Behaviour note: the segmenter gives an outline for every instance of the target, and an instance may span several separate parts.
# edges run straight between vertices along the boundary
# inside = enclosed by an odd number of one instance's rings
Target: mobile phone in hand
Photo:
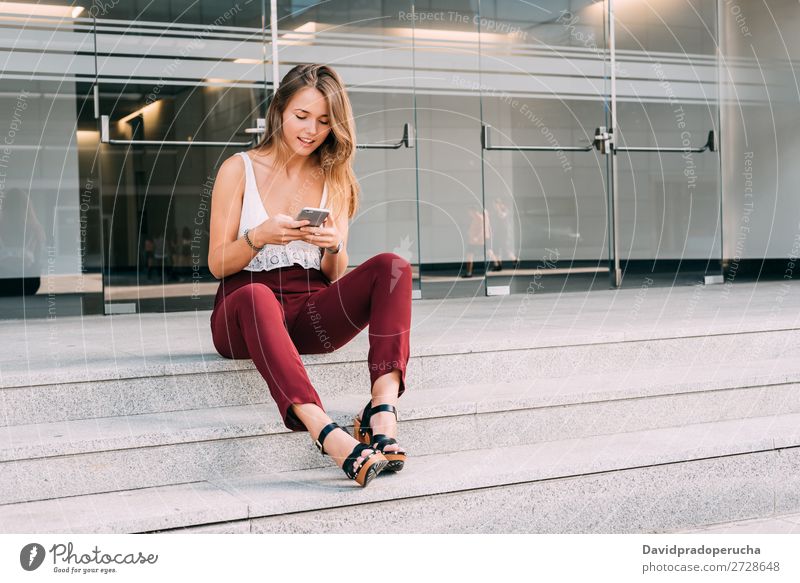
[[[323,224],[330,211],[327,209],[312,207],[305,207],[297,214],[296,220],[310,220],[308,226],[320,227]]]

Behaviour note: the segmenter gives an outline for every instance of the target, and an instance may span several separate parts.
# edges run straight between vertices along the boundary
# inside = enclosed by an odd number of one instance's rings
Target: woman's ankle
[[[378,435],[382,434],[391,437],[396,437],[397,424],[394,414],[390,412],[373,413],[370,422],[373,435]]]
[[[331,432],[326,440],[325,446],[326,454],[330,456],[338,467],[342,467],[344,461],[358,443],[356,440],[345,431],[336,431]]]

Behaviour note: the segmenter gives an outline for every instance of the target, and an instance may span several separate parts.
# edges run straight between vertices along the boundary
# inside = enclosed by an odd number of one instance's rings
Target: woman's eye
[[[307,115],[306,117],[302,117],[298,115],[296,115],[297,119],[303,120],[307,119]],[[321,123],[325,125],[329,125],[329,122],[325,121],[321,121]]]

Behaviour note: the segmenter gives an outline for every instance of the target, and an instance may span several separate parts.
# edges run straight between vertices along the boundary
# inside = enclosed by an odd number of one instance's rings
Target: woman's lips
[[[296,138],[305,146],[309,146],[313,145],[313,141],[311,142],[307,142],[300,138],[300,137]]]

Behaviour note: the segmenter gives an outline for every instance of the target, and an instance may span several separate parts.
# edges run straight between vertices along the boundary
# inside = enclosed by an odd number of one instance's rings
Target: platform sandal
[[[397,411],[394,406],[387,404],[383,404],[371,407],[371,399],[365,407],[360,418],[357,415],[354,419],[354,436],[359,442],[370,445],[376,450],[382,453],[388,461],[388,463],[384,471],[391,472],[397,472],[403,469],[406,458],[406,451],[386,451],[385,448],[390,445],[399,445],[396,439],[383,434],[373,434],[370,422],[371,416],[376,413],[387,411],[394,414],[397,421]]]
[[[343,464],[342,469],[349,478],[356,481],[361,487],[366,487],[372,479],[376,477],[387,465],[388,461],[381,453],[362,443],[359,443],[346,458]],[[337,423],[333,422],[323,427],[314,443],[323,455],[329,455],[324,451],[323,444],[328,434],[335,429],[340,429],[344,431]],[[374,451],[365,458],[358,467],[354,468],[353,464],[357,462],[363,451],[370,449]]]

